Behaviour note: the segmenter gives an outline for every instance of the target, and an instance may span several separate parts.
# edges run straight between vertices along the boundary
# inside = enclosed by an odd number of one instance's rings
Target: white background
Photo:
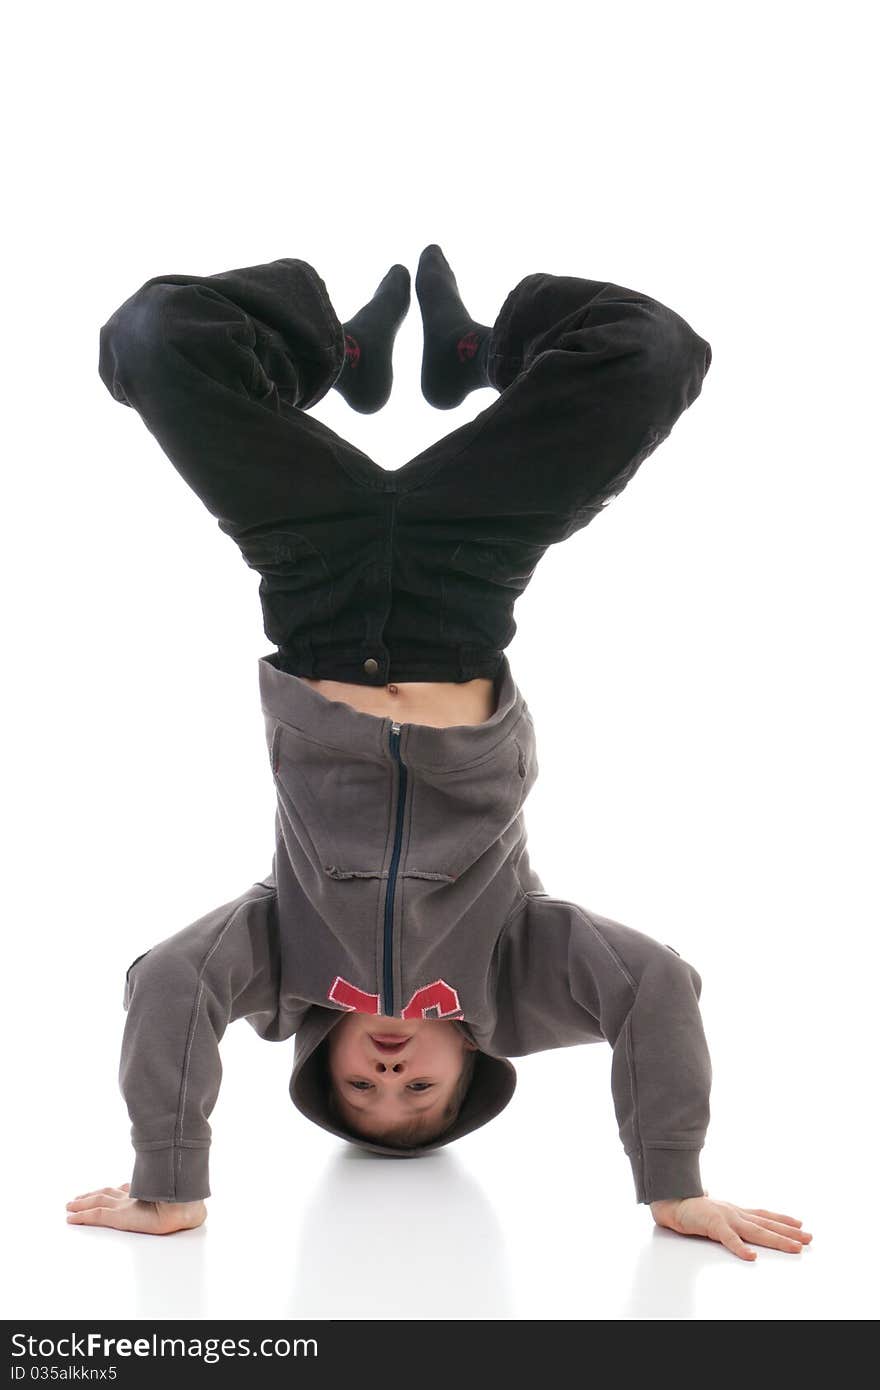
[[[877,250],[867,5],[759,4],[347,4],[234,4],[20,6],[7,28],[3,321],[5,921],[3,935],[3,1310],[6,1317],[286,1317],[564,1319],[837,1319],[875,1316],[877,909]],[[801,1257],[762,1250],[751,1265],[708,1242],[659,1231],[635,1200],[610,1101],[610,1049],[582,1047],[520,1060],[518,1094],[498,1121],[431,1158],[408,1163],[363,1154],[308,1124],[286,1095],[293,1043],[265,1044],[242,1021],[225,1035],[207,1224],[166,1240],[67,1225],[64,1202],[79,1192],[131,1177],[128,1118],[116,1084],[124,971],[134,956],[264,876],[271,866],[274,803],[257,690],[257,659],[267,651],[253,574],[132,411],[114,402],[97,376],[99,325],[150,275],[207,273],[290,255],[315,264],[342,319],[351,318],[395,260],[415,269],[421,247],[436,240],[448,255],[469,312],[490,325],[511,285],[533,269],[611,280],[647,292],[678,310],[714,348],[702,394],[620,497],[591,525],[546,555],[520,602],[509,660],[536,719],[541,774],[527,805],[531,857],[547,888],[672,944],[699,968],[715,1077],[703,1176],[710,1195],[800,1216],[815,1242]],[[355,415],[332,390],[313,412],[391,470],[496,400],[484,389],[453,412],[436,412],[419,395],[421,326],[415,295],[395,348],[393,397],[377,416]]]

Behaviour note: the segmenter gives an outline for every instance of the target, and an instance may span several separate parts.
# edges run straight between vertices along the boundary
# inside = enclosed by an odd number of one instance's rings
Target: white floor
[[[635,1204],[607,1097],[606,1054],[598,1047],[557,1054],[579,1096],[579,1112],[555,1123],[544,1085],[548,1057],[519,1060],[519,1089],[504,1117],[459,1145],[418,1161],[384,1159],[340,1143],[301,1120],[285,1097],[288,1047],[262,1043],[243,1028],[226,1034],[224,1088],[215,1116],[215,1147],[208,1221],[197,1231],[159,1238],[68,1226],[63,1203],[84,1188],[122,1182],[129,1176],[127,1151],[113,1106],[98,1114],[94,1135],[30,1160],[28,1181],[5,1204],[3,1237],[7,1252],[3,1313],[6,1318],[389,1319],[856,1319],[876,1316],[876,1257],[859,1192],[868,1188],[858,1152],[841,1159],[834,1144],[813,1148],[794,1172],[747,1137],[733,1144],[722,1121],[723,1142],[706,1149],[704,1179],[712,1192],[747,1205],[779,1206],[814,1231],[814,1245],[797,1257],[763,1249],[750,1265],[715,1244],[656,1230],[646,1208]],[[842,1163],[841,1186],[828,1182],[830,1164]]]

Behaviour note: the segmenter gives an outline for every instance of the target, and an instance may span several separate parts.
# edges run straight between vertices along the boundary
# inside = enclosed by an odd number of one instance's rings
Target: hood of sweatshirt
[[[516,1068],[492,1047],[497,1025],[499,950],[506,926],[528,892],[543,889],[529,863],[523,805],[538,774],[533,721],[505,657],[495,681],[496,711],[482,724],[435,728],[367,714],[327,697],[298,677],[280,670],[275,652],[259,660],[259,681],[268,750],[277,794],[276,840],[272,874],[263,882],[276,893],[283,1013],[296,1037],[290,1092],[294,1106],[320,1127],[359,1146],[391,1156],[406,1157],[428,1153],[484,1125],[508,1105],[516,1085]],[[346,1128],[331,1107],[324,1046],[333,1028],[352,1010],[382,1016],[455,1022],[477,1046],[472,1080],[453,1126],[431,1142],[403,1148],[374,1141]]]
[[[506,1107],[512,1097],[516,1084],[516,1070],[509,1060],[492,1056],[480,1051],[476,1053],[473,1077],[454,1123],[433,1141],[407,1147],[387,1145],[363,1136],[347,1128],[331,1111],[323,1044],[339,1021],[339,1014],[313,1007],[296,1036],[294,1062],[290,1085],[291,1098],[297,1109],[322,1128],[357,1145],[388,1156],[413,1157],[432,1151],[484,1125]]]

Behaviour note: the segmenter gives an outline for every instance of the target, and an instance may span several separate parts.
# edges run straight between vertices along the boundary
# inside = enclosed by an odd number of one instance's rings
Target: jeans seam
[[[328,343],[320,344],[317,352],[301,352],[300,356],[323,363],[327,354],[330,354],[329,368],[333,370],[333,379],[321,394],[298,408],[305,410],[309,409],[321,399],[339,377],[345,358],[344,330],[327,291],[326,286],[316,269],[307,261],[297,258],[291,258],[291,263],[301,268],[317,299],[327,327],[331,330],[332,335]]]
[[[543,272],[532,272],[523,277],[509,292],[499,311],[491,337],[490,348],[497,349],[488,352],[487,359],[493,363],[507,362],[512,365],[522,364],[522,354],[508,354],[502,350],[509,338],[511,321],[522,293],[530,284],[543,277]],[[496,385],[496,374],[493,370],[489,375]]]

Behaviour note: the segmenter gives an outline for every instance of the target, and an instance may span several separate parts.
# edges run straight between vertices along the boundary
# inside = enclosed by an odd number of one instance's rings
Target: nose
[[[391,1062],[387,1062],[377,1059],[374,1063],[374,1071],[380,1076],[386,1073],[402,1073],[405,1069],[407,1064],[403,1061]]]

